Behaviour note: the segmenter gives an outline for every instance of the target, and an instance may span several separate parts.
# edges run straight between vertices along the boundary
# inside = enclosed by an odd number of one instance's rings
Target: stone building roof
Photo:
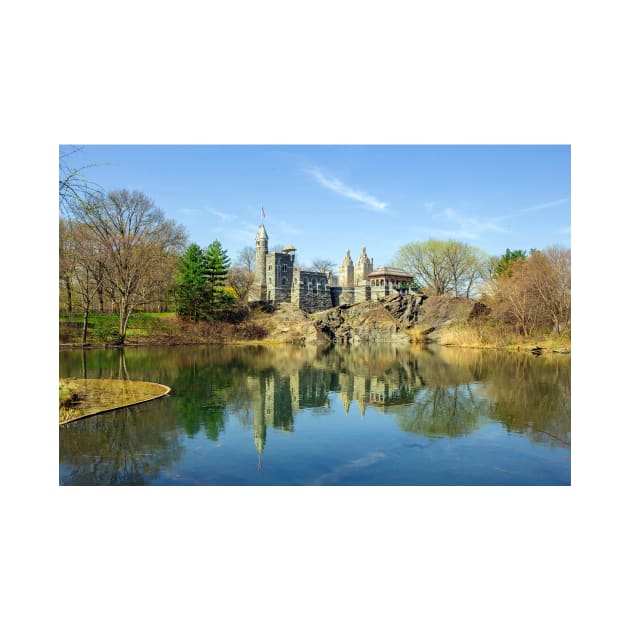
[[[402,278],[409,279],[413,279],[413,275],[408,273],[403,270],[399,268],[391,267],[381,267],[368,274],[368,278],[386,276]]]

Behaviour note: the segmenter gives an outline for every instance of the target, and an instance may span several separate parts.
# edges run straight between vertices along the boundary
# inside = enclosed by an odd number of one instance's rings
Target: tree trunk
[[[98,295],[100,311],[102,313],[104,313],[104,294],[103,289],[101,284],[98,289]]]
[[[89,304],[84,308],[83,319],[82,340],[82,344],[85,345],[87,344],[87,333],[88,329],[89,311]]]
[[[69,278],[65,278],[64,282],[65,282],[66,289],[67,309],[68,314],[72,314],[72,291],[71,284]]]
[[[119,341],[120,345],[125,343],[127,327],[129,318],[131,313],[131,309],[126,298],[122,299],[120,305],[120,312]]]

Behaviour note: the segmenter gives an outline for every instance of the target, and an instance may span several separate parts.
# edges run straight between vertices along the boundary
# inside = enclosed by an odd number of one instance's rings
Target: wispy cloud
[[[212,215],[217,217],[223,221],[230,221],[236,219],[235,215],[230,214],[222,212],[212,209],[208,209],[207,212]]]
[[[233,221],[237,219],[235,215],[223,212],[210,208],[198,208],[182,207],[184,208],[179,208],[179,212],[186,215],[202,214],[206,213],[214,216],[225,222],[228,221]]]
[[[491,232],[506,233],[509,231],[497,223],[497,219],[485,219],[474,216],[468,216],[464,215],[452,208],[447,208],[442,211],[433,215],[434,218],[442,218],[455,225],[456,229],[452,230],[448,229],[435,230],[431,231],[452,238],[478,239],[484,233],[489,231]]]
[[[541,203],[535,205],[520,209],[508,214],[496,218],[498,219],[511,218],[519,216],[525,214],[538,211],[557,206],[562,205],[568,202],[570,198],[564,198]]]
[[[319,168],[315,167],[306,171],[322,186],[342,196],[359,202],[376,212],[385,212],[389,203],[381,200],[363,191],[351,187],[334,177],[325,175]]]
[[[480,234],[468,231],[462,230],[434,229],[430,230],[423,229],[422,231],[427,233],[434,237],[441,237],[449,239],[476,240],[480,238]]]

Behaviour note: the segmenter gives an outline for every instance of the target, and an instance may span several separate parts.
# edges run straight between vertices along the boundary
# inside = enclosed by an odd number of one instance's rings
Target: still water
[[[377,346],[353,349],[337,347],[183,347],[61,351],[60,377],[117,378],[158,382],[173,388],[168,397],[71,423],[59,428],[60,485],[570,485],[570,357],[445,348]]]

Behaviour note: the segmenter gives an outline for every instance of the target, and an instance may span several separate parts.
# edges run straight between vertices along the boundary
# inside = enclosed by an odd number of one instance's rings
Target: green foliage
[[[92,337],[94,341],[101,343],[120,343],[119,327],[116,321],[111,321],[103,320],[105,321],[100,321],[94,324],[92,331]]]
[[[207,305],[208,299],[206,288],[205,265],[205,259],[204,252],[197,244],[193,243],[186,249],[179,262],[176,279],[176,287],[177,313],[181,316],[196,323]]]
[[[218,240],[214,240],[208,247],[204,253],[205,264],[204,273],[207,283],[209,301],[211,306],[224,306],[233,301],[229,295],[225,293],[224,289],[225,283],[230,267],[230,259]]]
[[[496,279],[506,274],[512,275],[514,262],[519,260],[523,260],[527,257],[527,253],[523,250],[519,249],[515,250],[510,250],[509,247],[496,264],[493,274]],[[536,250],[531,250],[529,251],[533,252]]]
[[[488,257],[486,253],[478,248],[454,240],[444,241],[432,239],[422,242],[413,242],[403,245],[398,251],[394,259],[394,264],[414,275],[413,281],[415,286],[420,286],[423,290],[432,295],[452,294],[456,296],[463,296],[470,297],[476,292],[476,288],[485,275]]]
[[[59,379],[59,410],[68,409],[78,402],[80,398],[79,392],[76,385],[69,381]]]
[[[236,299],[225,288],[225,283],[230,267],[230,260],[226,251],[221,246],[220,242],[216,240],[203,251],[197,244],[191,244],[182,256],[178,265],[176,287],[177,311],[179,315],[194,322],[202,320],[221,318],[221,310],[230,307]]]

